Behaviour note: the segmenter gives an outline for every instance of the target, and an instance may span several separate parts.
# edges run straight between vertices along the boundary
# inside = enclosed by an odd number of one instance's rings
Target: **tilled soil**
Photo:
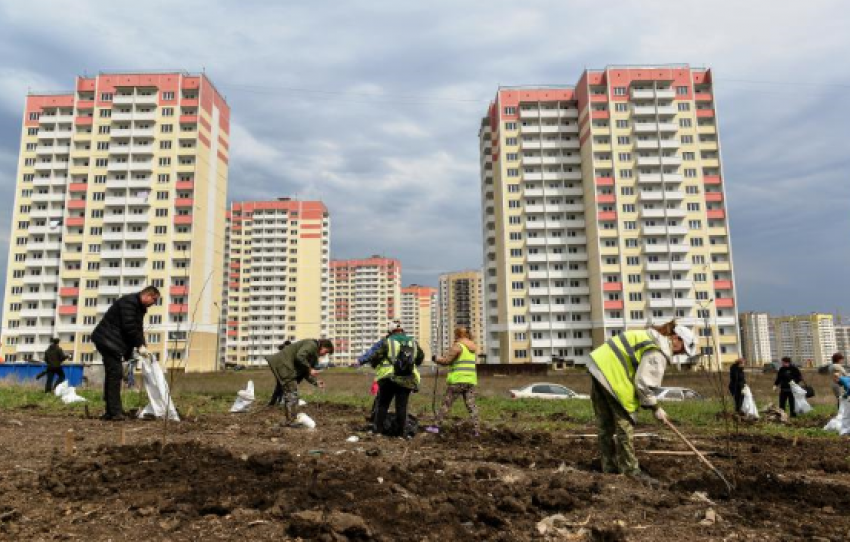
[[[594,439],[572,434],[528,431],[518,419],[505,426],[487,428],[477,440],[463,424],[438,436],[423,433],[410,441],[373,436],[358,431],[365,425],[362,410],[338,405],[310,405],[304,410],[320,424],[316,431],[280,427],[280,412],[268,409],[245,415],[209,415],[175,424],[135,421],[116,424],[76,418],[39,416],[22,411],[0,413],[0,538],[19,540],[85,539],[90,540],[148,539],[157,540],[221,539],[354,541],[359,540],[612,540],[850,540],[850,470],[847,441],[740,435],[728,446],[713,437],[697,438],[700,448],[721,453],[710,457],[738,486],[730,497],[721,482],[689,456],[647,454],[651,450],[683,450],[684,446],[654,425],[637,428],[657,435],[636,439],[642,466],[663,485],[655,489],[625,477],[600,474]],[[76,452],[65,454],[66,432],[70,427]],[[549,518],[544,534],[537,523]],[[359,435],[359,442],[345,442],[350,435]]]

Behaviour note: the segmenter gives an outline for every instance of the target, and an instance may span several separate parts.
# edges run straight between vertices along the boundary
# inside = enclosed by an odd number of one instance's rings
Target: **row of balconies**
[[[637,100],[666,99],[675,99],[675,92],[673,88],[661,89],[642,89],[632,88],[630,94],[632,99]]]
[[[39,117],[39,124],[43,125],[52,124],[72,124],[74,121],[74,114],[48,114],[42,113]]]
[[[562,212],[584,212],[584,205],[579,203],[575,203],[573,204],[556,204],[526,205],[524,210],[528,213],[539,213]]]
[[[72,130],[68,129],[60,129],[48,131],[40,128],[37,138],[40,140],[60,140],[70,139],[73,134]]]
[[[677,108],[670,105],[632,105],[632,114],[635,116],[675,116],[677,113]]]
[[[524,153],[521,157],[521,163],[524,165],[580,165],[582,160],[580,155],[573,155],[569,156],[565,155],[559,156],[529,156]]]
[[[528,136],[524,136],[520,141],[520,148],[524,150],[527,149],[533,150],[540,149],[569,149],[580,150],[580,142],[578,138],[572,138],[568,140],[559,138],[543,138]]]
[[[680,183],[684,181],[683,175],[676,173],[653,173],[642,173],[638,172],[638,184],[646,184],[669,183]]]
[[[550,119],[564,118],[575,119],[579,118],[579,113],[578,109],[572,108],[547,108],[525,107],[520,107],[520,119],[533,119],[537,118]]]
[[[678,149],[680,146],[680,142],[678,138],[657,139],[653,138],[640,138],[635,140],[635,147],[639,150],[671,149]]]
[[[113,110],[111,117],[112,122],[133,121],[140,122],[138,121],[155,122],[157,119],[157,111],[136,111],[124,112]]]
[[[539,229],[567,229],[571,228],[578,229],[582,229],[586,227],[586,224],[585,220],[563,220],[559,221],[553,220],[541,220],[539,221],[526,221],[526,229],[538,230]]]
[[[586,236],[572,236],[550,237],[531,237],[527,238],[526,243],[529,246],[561,245],[584,245],[588,242]]]
[[[113,105],[127,105],[131,104],[148,105],[158,105],[157,93],[145,94],[119,94],[117,93],[113,95]]]
[[[572,181],[577,181],[582,180],[582,174],[580,170],[578,171],[568,171],[546,172],[523,173],[523,179],[526,181],[553,181],[557,180]]]
[[[676,133],[679,129],[677,124],[668,122],[635,122],[633,125],[633,129],[635,133]]]
[[[575,124],[526,124],[520,127],[520,132],[523,134],[553,134],[558,133],[575,134],[579,133],[578,125],[574,123]]]
[[[592,311],[590,303],[578,303],[576,304],[533,304],[529,305],[529,312],[533,314],[550,312],[557,313],[572,313],[579,312],[584,313]]]

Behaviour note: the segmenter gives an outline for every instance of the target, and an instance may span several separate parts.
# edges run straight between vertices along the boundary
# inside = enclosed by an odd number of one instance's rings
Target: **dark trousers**
[[[283,388],[280,382],[276,382],[274,390],[268,405],[273,406],[280,404],[283,399],[284,393]]]
[[[730,386],[729,390],[734,399],[735,407],[735,412],[741,412],[743,402],[744,398],[742,393],[743,387],[741,386]]]
[[[104,400],[106,404],[105,413],[105,417],[114,417],[123,415],[123,411],[121,397],[121,389],[123,377],[123,373],[122,356],[111,351],[102,349],[96,345],[98,351],[102,356],[105,375],[104,382]]]
[[[786,407],[786,401],[790,406],[790,417],[796,417],[795,406],[795,400],[792,392],[790,388],[780,388],[779,404],[779,408],[784,411]]]
[[[402,433],[407,420],[407,413],[409,397],[412,390],[408,388],[401,386],[394,382],[389,377],[379,381],[378,406],[375,418],[375,431],[379,433],[385,433],[385,422],[390,405],[395,398],[395,406],[396,418],[398,422],[397,426],[401,428]]]
[[[45,370],[46,376],[45,393],[51,393],[54,389],[55,386],[57,386],[66,380],[66,376],[62,367],[49,367]],[[54,377],[56,378],[55,385],[54,384]]]

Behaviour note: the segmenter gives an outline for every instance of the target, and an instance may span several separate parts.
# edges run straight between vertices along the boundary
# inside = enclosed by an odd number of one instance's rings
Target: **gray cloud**
[[[575,83],[582,69],[618,63],[688,62],[714,68],[741,309],[787,311],[850,309],[850,230],[848,158],[844,141],[846,90],[831,85],[850,85],[850,75],[835,69],[845,65],[850,43],[845,31],[850,8],[838,0],[784,6],[773,2],[640,1],[599,3],[586,0],[517,4],[513,2],[270,2],[148,1],[142,9],[119,2],[0,1],[0,198],[9,203],[13,192],[23,96],[27,88],[72,88],[75,74],[103,69],[206,69],[233,109],[230,199],[266,198],[275,195],[323,199],[332,212],[332,256],[344,258],[380,253],[402,259],[405,281],[435,285],[438,271],[478,267],[481,261],[477,131],[479,122],[499,84]],[[11,205],[0,206],[0,237],[7,242]],[[5,263],[7,247],[0,247],[0,263]]]

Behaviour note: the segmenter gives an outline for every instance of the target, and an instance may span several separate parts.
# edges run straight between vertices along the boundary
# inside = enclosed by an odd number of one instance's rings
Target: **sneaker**
[[[633,474],[627,475],[631,478],[639,482],[648,487],[653,488],[657,488],[661,485],[660,481],[652,477],[644,471],[640,471]]]
[[[427,426],[425,429],[426,432],[434,434],[439,434],[440,430],[438,426]]]

